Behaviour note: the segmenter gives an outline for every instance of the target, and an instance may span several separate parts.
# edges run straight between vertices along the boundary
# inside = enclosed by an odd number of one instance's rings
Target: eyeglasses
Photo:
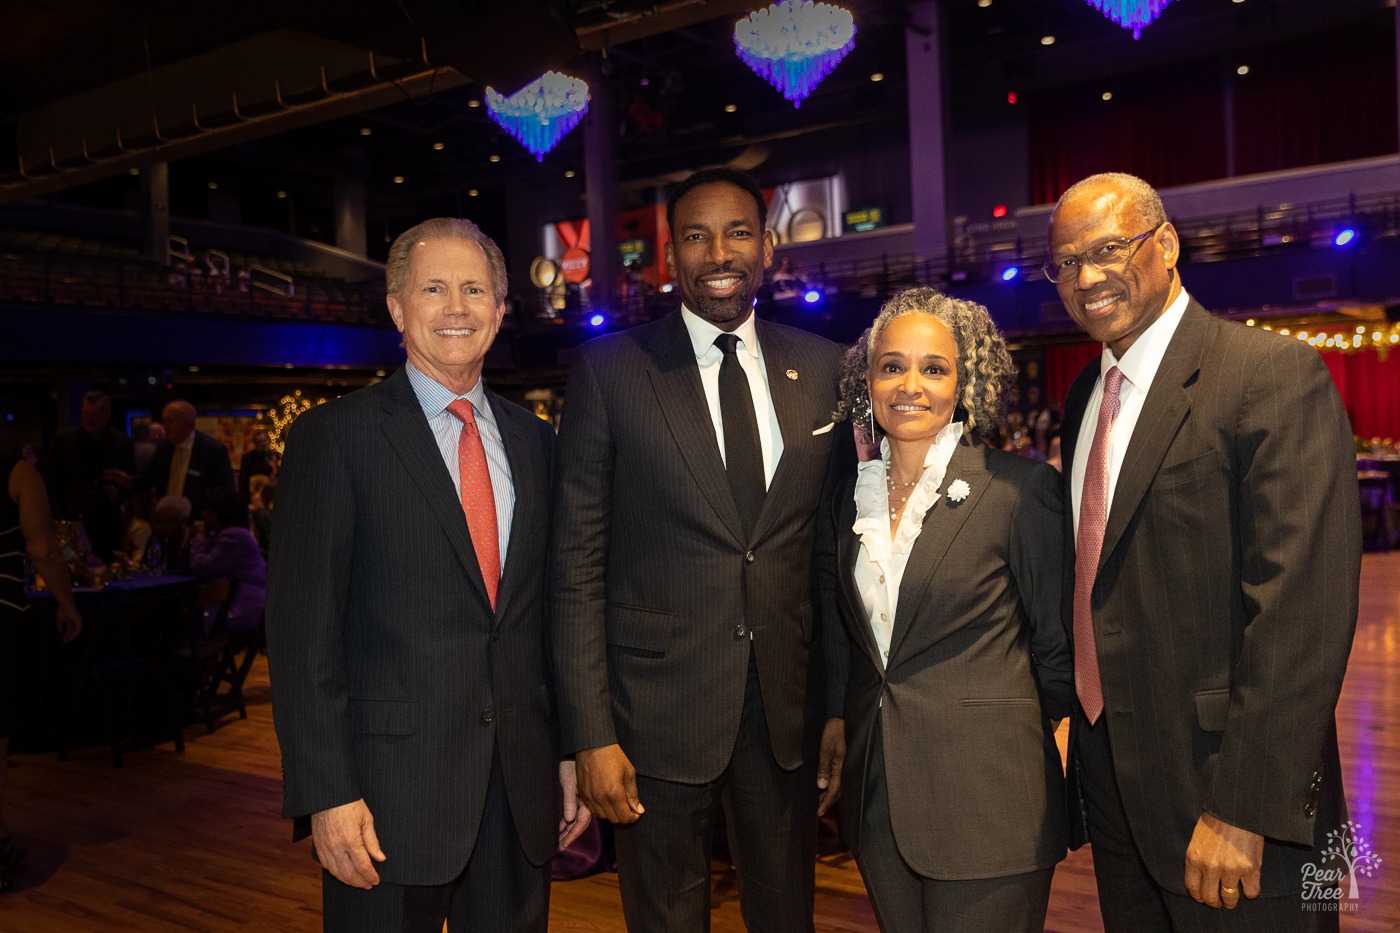
[[[1101,270],[1121,266],[1129,262],[1137,251],[1137,245],[1157,232],[1165,224],[1159,224],[1149,231],[1131,238],[1118,238],[1110,240],[1082,253],[1059,260],[1052,260],[1045,263],[1041,270],[1047,280],[1055,284],[1061,284],[1077,280],[1085,264]]]

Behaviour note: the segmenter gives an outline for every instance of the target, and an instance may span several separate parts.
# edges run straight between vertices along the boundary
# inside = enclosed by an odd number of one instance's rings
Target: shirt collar
[[[419,370],[410,362],[405,362],[405,368],[409,381],[426,417],[430,421],[445,412],[448,406],[459,397],[432,378]],[[484,385],[484,379],[478,378],[477,383],[462,397],[471,402],[476,416],[494,424],[494,418],[489,405]]]
[[[682,303],[681,312],[697,360],[703,360],[708,353],[721,352],[714,344],[715,339],[722,333],[727,333],[712,323],[698,316]],[[758,342],[754,314],[750,313],[744,322],[731,332],[737,336],[744,351],[756,361],[761,358]]]
[[[182,442],[174,445],[177,449],[190,450],[193,448],[195,439],[196,431],[192,431]]]
[[[1134,342],[1120,360],[1106,344],[1101,357],[1101,375],[1105,377],[1112,367],[1117,366],[1130,384],[1144,392],[1149,389],[1162,360],[1190,300],[1188,293],[1183,288],[1176,298],[1164,311]]]

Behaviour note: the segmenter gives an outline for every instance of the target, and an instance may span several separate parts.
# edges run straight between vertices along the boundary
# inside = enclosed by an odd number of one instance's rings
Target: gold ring
[[[1238,889],[1233,887],[1228,887],[1222,886],[1221,889],[1222,893],[1229,895],[1235,895],[1238,893]]]

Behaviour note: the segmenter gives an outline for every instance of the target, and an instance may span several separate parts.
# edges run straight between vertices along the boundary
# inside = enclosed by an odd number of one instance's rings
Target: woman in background
[[[190,543],[190,570],[196,576],[207,579],[234,578],[238,584],[227,619],[229,631],[245,631],[257,628],[263,616],[266,588],[266,563],[250,529],[248,512],[240,493],[232,489],[218,488],[209,493],[202,511],[202,518],[193,525]],[[212,621],[206,619],[206,632]]]
[[[3,874],[21,864],[26,852],[14,842],[4,816],[4,796],[9,738],[20,726],[19,717],[26,668],[34,661],[23,637],[30,606],[25,590],[24,558],[26,554],[52,594],[56,604],[56,627],[64,642],[70,641],[81,632],[81,620],[72,595],[69,569],[61,554],[44,483],[35,467],[17,452],[0,456],[0,476],[6,477],[6,495],[0,495],[0,893],[10,890],[11,883]]]
[[[1039,933],[1043,928],[1054,866],[1065,856],[1068,833],[1062,766],[1053,737],[1053,719],[1067,715],[1074,692],[1069,640],[1061,619],[1062,501],[1058,474],[1046,465],[987,447],[978,437],[1000,425],[1002,393],[1015,368],[986,308],[919,287],[891,299],[845,360],[842,411],[880,454],[862,464],[835,501],[839,601],[852,645],[846,709],[847,739],[841,817],[883,931]]]

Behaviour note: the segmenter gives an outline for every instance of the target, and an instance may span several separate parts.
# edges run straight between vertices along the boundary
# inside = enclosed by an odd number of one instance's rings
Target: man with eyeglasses
[[[1334,718],[1358,609],[1360,519],[1350,425],[1327,369],[1311,346],[1214,317],[1184,291],[1179,273],[1180,241],[1155,190],[1133,175],[1093,175],[1066,191],[1051,214],[1049,262],[1044,267],[1072,318],[1105,349],[1068,391],[1062,440],[1068,494],[1066,616],[1072,620],[1078,705],[1071,725],[1071,809],[1091,843],[1105,931],[1311,931],[1337,928],[1337,892],[1306,885],[1306,869],[1323,866],[1324,841],[1346,819]]]

